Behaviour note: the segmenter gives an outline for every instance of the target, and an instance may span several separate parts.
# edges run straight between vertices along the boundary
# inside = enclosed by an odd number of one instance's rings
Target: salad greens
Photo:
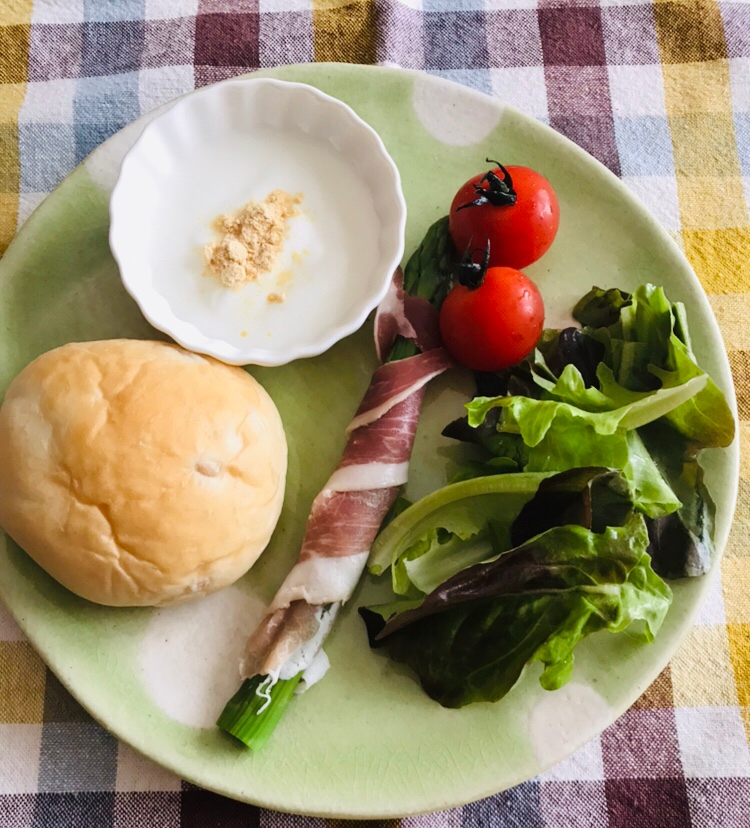
[[[657,391],[609,411],[591,412],[569,403],[518,396],[495,398],[476,398],[467,405],[469,425],[481,425],[490,410],[497,407],[502,411],[495,427],[504,437],[497,447],[507,453],[512,442],[516,443],[508,455],[516,461],[521,457],[523,471],[559,471],[577,467],[597,465],[622,469],[632,486],[639,509],[651,517],[666,515],[682,505],[661,475],[634,429],[654,418],[697,393],[705,384],[705,378],[697,377],[677,388]]]
[[[382,531],[371,552],[370,571],[378,575],[390,566],[395,602],[361,609],[372,647],[386,646],[392,657],[414,669],[427,693],[447,707],[500,698],[512,688],[528,662],[542,661],[541,685],[556,690],[571,677],[574,646],[588,634],[603,629],[618,633],[638,621],[635,633],[650,641],[657,632],[671,602],[671,592],[662,579],[702,575],[712,564],[714,505],[704,483],[699,457],[701,449],[730,445],[734,435],[734,418],[722,393],[697,363],[690,340],[684,306],[669,301],[661,288],[646,284],[631,293],[595,288],[576,305],[573,315],[584,327],[544,332],[534,353],[502,373],[477,375],[478,396],[466,405],[467,415],[448,425],[443,434],[474,445],[480,456],[460,469],[455,482],[406,509]]]
[[[528,528],[530,512],[548,521],[552,513],[571,523],[557,525],[480,563],[461,569],[423,597],[361,610],[373,648],[387,644],[391,656],[414,669],[427,693],[446,707],[457,707],[475,701],[496,701],[510,691],[528,662],[538,660],[545,666],[540,681],[546,689],[558,689],[571,677],[575,644],[591,633],[603,629],[619,632],[640,621],[643,625],[631,632],[649,642],[656,635],[671,602],[671,590],[651,568],[645,520],[627,502],[627,487],[618,474],[605,469],[583,470],[584,484],[581,488],[580,471],[565,482],[563,474],[548,479],[558,497],[549,497],[540,484],[538,494],[527,501],[523,522]],[[507,487],[497,500],[528,493],[529,475],[508,475],[506,481],[521,477],[519,492]],[[595,515],[597,523],[615,523],[622,518],[624,505],[628,511],[622,525],[607,525],[600,534],[586,527]],[[465,498],[446,502],[449,508],[472,496],[466,484],[458,483],[442,491],[464,487]],[[443,524],[438,497],[429,520],[435,525]],[[407,510],[392,525],[410,520]]]
[[[541,473],[484,477],[457,483],[433,492],[406,510],[383,530],[373,545],[368,563],[369,570],[374,574],[381,574],[393,563],[391,571],[394,593],[409,596],[429,592],[443,580],[469,564],[483,560],[511,545],[511,524],[537,492],[542,480],[549,475]]]
[[[706,385],[696,396],[665,415],[665,419],[686,439],[700,448],[729,446],[734,436],[734,419],[722,393],[697,364],[691,345],[684,306],[680,303],[670,303],[662,288],[644,284],[625,301],[621,292],[611,303],[620,310],[615,319],[615,307],[610,308],[611,325],[596,326],[601,320],[601,306],[607,302],[596,288],[576,305],[573,316],[585,325],[584,333],[605,345],[604,365],[609,368],[620,387],[633,391],[644,391],[656,388],[674,388],[697,377],[706,377]]]
[[[705,485],[703,471],[698,459],[699,452],[693,444],[686,442],[672,426],[656,421],[640,431],[644,442],[655,463],[683,505],[677,512],[646,521],[651,541],[649,549],[656,570],[663,576],[669,578],[700,576],[709,570],[714,551],[713,537],[715,505]]]
[[[734,419],[722,393],[697,363],[693,354],[683,305],[669,302],[662,289],[647,284],[630,293],[595,288],[576,305],[573,315],[586,326],[580,330],[546,331],[535,352],[520,364],[499,375],[480,377],[480,389],[488,396],[476,398],[467,406],[468,416],[447,426],[443,434],[480,445],[485,454],[482,463],[468,465],[460,474],[464,477],[508,471],[559,471],[581,465],[602,465],[622,470],[633,491],[636,507],[645,514],[656,572],[669,577],[696,576],[708,570],[713,553],[712,531],[715,507],[705,487],[698,457],[700,449],[728,445],[734,437]]]

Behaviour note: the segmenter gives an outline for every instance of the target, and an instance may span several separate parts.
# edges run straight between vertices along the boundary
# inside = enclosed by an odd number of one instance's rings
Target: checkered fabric
[[[483,90],[550,124],[599,158],[641,198],[683,248],[707,291],[724,335],[737,386],[743,449],[739,507],[720,576],[692,631],[670,665],[638,703],[600,737],[547,773],[510,791],[449,812],[401,820],[405,828],[471,826],[502,828],[742,828],[750,825],[750,445],[750,219],[750,6],[747,2],[602,0],[119,0],[0,0],[0,252],[27,215],[96,145],[140,115],[186,91],[254,68],[316,60],[390,64],[423,70]],[[89,718],[45,668],[8,614],[0,607],[0,827],[7,828],[76,826],[99,828],[250,826],[313,828],[325,820],[279,814],[224,799],[186,784],[118,743]]]

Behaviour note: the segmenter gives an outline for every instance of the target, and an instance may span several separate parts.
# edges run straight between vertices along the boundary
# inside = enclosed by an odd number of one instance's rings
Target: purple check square
[[[34,828],[62,828],[62,826],[108,828],[114,825],[114,792],[97,791],[82,793],[40,793],[35,797],[33,823]]]
[[[259,828],[260,822],[260,811],[258,807],[229,799],[201,789],[192,787],[183,791],[181,797],[180,828],[207,828],[207,826],[221,826],[221,828]]]
[[[734,2],[724,2],[720,4],[728,53],[729,57],[750,57],[750,6]]]
[[[607,806],[605,792],[605,785],[603,780],[583,781],[543,782],[541,788],[541,808],[545,826],[552,826],[559,828],[607,828]]]
[[[140,68],[145,36],[144,32],[145,22],[140,21],[125,21],[86,23],[82,24],[82,34],[83,38],[81,71],[83,76],[88,77],[119,74],[125,72],[136,71]]]
[[[612,109],[608,73],[606,67],[592,66],[545,66],[545,75],[547,89],[548,107],[551,116],[557,115],[568,116],[576,115],[597,116],[612,116]]]
[[[216,14],[210,13],[197,15],[195,26],[195,45],[194,60],[197,65],[213,66],[257,68],[259,64],[259,16],[255,14],[238,14],[234,13]]]
[[[485,26],[485,14],[481,11],[424,13],[425,39],[425,67],[429,70],[449,70],[487,68],[489,60]]]
[[[683,828],[690,828],[691,824],[689,807],[684,779],[680,778],[670,779],[612,779],[605,782],[609,820],[608,828]]]
[[[29,55],[29,81],[42,81],[60,78],[78,78],[81,74],[83,47],[83,31],[79,25],[48,25],[38,24],[31,27]]]
[[[194,23],[192,18],[172,18],[170,19],[145,21],[145,27],[144,48],[141,62],[143,67],[159,67],[191,64],[194,56]]]
[[[0,795],[0,825],[5,826],[13,826],[13,828],[29,828],[32,824],[35,796],[30,794],[16,795],[5,795]]]
[[[537,13],[533,10],[525,9],[503,9],[485,12],[487,35],[487,46],[491,68],[520,67],[541,66],[543,62],[542,48]]]
[[[313,60],[313,32],[312,13],[307,10],[296,12],[265,13],[260,15],[259,52],[259,62],[261,66],[266,67],[288,64],[309,62]]]
[[[687,792],[693,825],[697,828],[738,828],[750,825],[750,778],[710,778],[706,779],[686,779]]]
[[[679,746],[673,709],[628,710],[601,735],[602,757],[606,778],[652,778],[681,776],[683,770],[679,755]]]
[[[181,794],[177,792],[168,792],[162,791],[150,792],[118,792],[115,797],[114,810],[115,826],[148,826],[148,828],[177,828],[180,824],[180,804]]]
[[[408,7],[399,2],[384,2],[379,6],[377,52],[377,59],[382,62],[390,61],[402,67],[413,69],[420,69],[424,67],[425,59],[425,43],[424,16],[420,11]]]
[[[550,126],[577,144],[593,156],[617,175],[621,175],[621,167],[614,132],[613,122],[611,115],[555,115],[550,117]]]
[[[564,7],[539,9],[539,25],[545,64],[549,66],[604,66],[606,62],[600,9],[588,7]]]
[[[651,65],[660,63],[660,55],[656,35],[655,20],[651,3],[635,6],[603,8],[601,12],[605,49],[608,63],[618,65]]]

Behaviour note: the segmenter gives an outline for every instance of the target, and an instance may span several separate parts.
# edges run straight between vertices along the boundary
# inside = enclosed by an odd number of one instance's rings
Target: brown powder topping
[[[283,250],[288,220],[299,213],[297,207],[302,201],[302,194],[292,195],[278,188],[259,201],[250,201],[235,213],[218,216],[212,225],[222,236],[219,241],[204,245],[204,256],[208,273],[216,277],[227,287],[237,287],[247,282],[257,280],[260,275],[271,271],[278,255]]]

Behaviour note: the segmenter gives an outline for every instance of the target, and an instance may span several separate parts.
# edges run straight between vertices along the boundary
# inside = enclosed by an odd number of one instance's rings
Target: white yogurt
[[[318,355],[359,328],[384,295],[403,253],[406,209],[397,168],[377,134],[345,104],[309,86],[262,78],[228,80],[185,96],[149,124],[124,159],[110,202],[110,245],[126,287],[149,321],[185,347],[234,364],[283,365],[297,358]],[[219,237],[211,226],[218,215],[235,212],[250,200],[262,200],[275,189],[302,194],[301,215],[290,219],[288,243],[271,272],[235,291],[204,274],[203,245]],[[273,293],[286,295],[283,302],[267,301]]]
[[[151,227],[145,246],[150,277],[177,317],[196,326],[207,336],[227,341],[237,347],[279,347],[295,345],[304,331],[304,339],[317,338],[338,321],[352,302],[359,303],[350,274],[358,268],[358,261],[370,261],[376,256],[374,228],[379,224],[368,188],[328,142],[265,127],[250,135],[226,134],[218,144],[197,145],[190,176],[175,170],[170,182],[151,193],[148,209],[161,216]],[[234,212],[250,200],[261,200],[276,188],[303,195],[298,216],[289,219],[287,241],[271,272],[237,289],[225,288],[216,277],[205,274],[202,246],[219,238],[212,224],[217,215]],[[285,293],[285,302],[275,303],[267,301],[270,293]]]

